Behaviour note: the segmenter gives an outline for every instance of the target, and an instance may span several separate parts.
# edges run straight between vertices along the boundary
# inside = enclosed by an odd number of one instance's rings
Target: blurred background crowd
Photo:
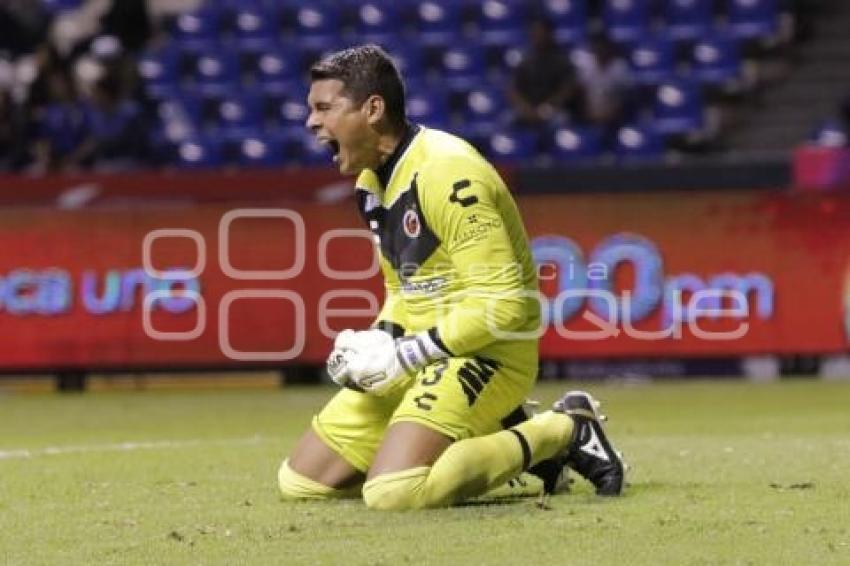
[[[3,0],[0,4],[0,169],[31,173],[88,169],[111,171],[143,167],[302,166],[328,163],[326,153],[304,131],[307,68],[323,53],[356,43],[376,42],[390,51],[406,76],[409,114],[414,121],[460,133],[495,161],[543,164],[554,161],[596,163],[625,159],[665,159],[709,153],[783,151],[806,141],[831,146],[847,145],[850,122],[850,7],[828,0],[399,0],[298,2],[286,0]]]

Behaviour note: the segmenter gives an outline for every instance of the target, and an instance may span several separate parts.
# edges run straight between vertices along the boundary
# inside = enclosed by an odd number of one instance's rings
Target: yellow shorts
[[[312,422],[313,429],[325,443],[357,469],[364,472],[368,470],[389,425],[400,421],[420,423],[455,440],[485,435],[503,429],[502,421],[522,404],[536,379],[537,364],[509,367],[484,356],[456,357],[434,363],[417,374],[410,388],[390,397],[380,398],[344,388],[333,397]]]

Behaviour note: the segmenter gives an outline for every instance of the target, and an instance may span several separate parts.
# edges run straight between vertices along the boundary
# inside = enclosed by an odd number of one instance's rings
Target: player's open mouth
[[[328,138],[318,140],[325,145],[333,154],[333,161],[336,162],[338,161],[340,148],[339,142],[333,139]]]

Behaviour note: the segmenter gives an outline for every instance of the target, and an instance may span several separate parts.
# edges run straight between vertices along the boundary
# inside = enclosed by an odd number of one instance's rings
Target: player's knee
[[[424,486],[428,473],[429,468],[418,468],[413,470],[382,474],[366,482],[363,487],[363,498],[367,508],[386,511],[401,511],[420,508],[428,505],[424,495]]]
[[[333,488],[319,483],[293,470],[289,465],[288,460],[284,460],[282,463],[278,472],[278,481],[281,494],[284,499],[291,500],[314,499],[326,499],[333,498],[337,490]]]

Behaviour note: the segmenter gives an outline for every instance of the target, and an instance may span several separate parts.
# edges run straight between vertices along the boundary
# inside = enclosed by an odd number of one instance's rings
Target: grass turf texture
[[[79,396],[21,395],[0,397],[0,564],[164,563],[391,564],[408,563],[529,564],[850,564],[850,383],[803,382],[757,385],[725,382],[679,383],[629,387],[590,386],[612,418],[608,428],[634,467],[627,495],[618,499],[597,499],[581,479],[570,493],[554,497],[549,511],[538,510],[531,500],[397,514],[368,511],[359,500],[334,503],[283,503],[277,498],[275,473],[280,459],[332,391],[326,388],[291,388],[278,391],[105,392]],[[549,403],[562,392],[564,384],[540,386],[537,397]],[[114,443],[137,442],[123,451]],[[63,449],[51,455],[45,447]]]

